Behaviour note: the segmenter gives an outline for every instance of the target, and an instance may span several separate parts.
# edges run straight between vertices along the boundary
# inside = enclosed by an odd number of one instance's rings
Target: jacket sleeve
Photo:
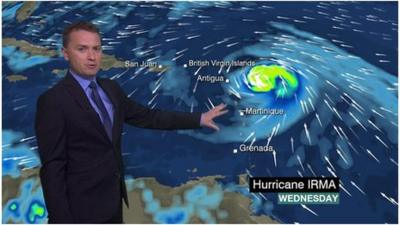
[[[38,99],[35,123],[36,138],[38,145],[39,154],[41,162],[40,177],[49,218],[49,223],[72,223],[73,219],[67,197],[66,178],[66,167],[67,161],[65,123],[62,112],[55,100],[48,95],[43,95]]]
[[[119,88],[123,99],[123,107],[125,118],[124,116],[124,121],[129,124],[135,126],[143,128],[158,129],[168,130],[181,129],[191,129],[200,128],[201,113],[193,113],[177,112],[163,111],[155,109],[150,109],[128,98],[122,90],[123,89]]]

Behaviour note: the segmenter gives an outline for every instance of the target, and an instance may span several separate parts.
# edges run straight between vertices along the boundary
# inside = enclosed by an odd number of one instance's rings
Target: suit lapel
[[[96,129],[98,129],[105,137],[105,138],[109,139],[103,125],[99,116],[90,103],[84,91],[79,84],[72,76],[69,72],[68,72],[65,77],[63,83],[66,87],[71,96],[72,96],[77,103],[83,110],[86,113],[90,114],[89,118],[94,125]]]

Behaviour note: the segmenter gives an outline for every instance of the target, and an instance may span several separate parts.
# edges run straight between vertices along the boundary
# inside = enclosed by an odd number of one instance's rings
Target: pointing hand
[[[226,104],[222,103],[207,112],[206,112],[201,115],[201,123],[200,121],[201,126],[203,126],[211,128],[217,131],[219,131],[219,127],[217,126],[213,120],[215,118],[222,115],[226,114],[229,111],[226,109]]]

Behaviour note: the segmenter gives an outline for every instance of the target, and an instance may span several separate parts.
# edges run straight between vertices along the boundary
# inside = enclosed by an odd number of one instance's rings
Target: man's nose
[[[87,59],[90,60],[95,60],[96,56],[95,57],[95,52],[93,50],[89,50],[87,55]]]

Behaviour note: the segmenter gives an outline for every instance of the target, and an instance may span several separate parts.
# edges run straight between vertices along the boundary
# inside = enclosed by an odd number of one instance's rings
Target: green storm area
[[[30,222],[34,223],[37,217],[42,218],[44,216],[45,212],[45,208],[40,205],[36,203],[35,203],[31,206],[29,214],[29,218]]]
[[[247,75],[247,79],[250,89],[255,92],[267,92],[274,91],[276,96],[280,98],[289,98],[293,96],[297,89],[299,84],[297,77],[282,67],[277,65],[257,65],[250,70]]]

